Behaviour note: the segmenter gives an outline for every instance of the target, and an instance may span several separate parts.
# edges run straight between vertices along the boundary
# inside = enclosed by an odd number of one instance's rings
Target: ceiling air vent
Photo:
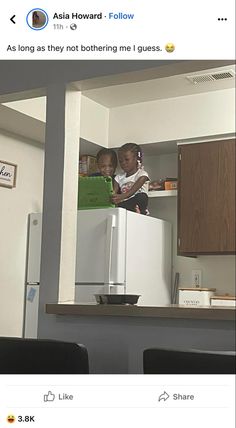
[[[217,81],[225,79],[230,79],[235,78],[235,73],[233,70],[229,70],[227,71],[209,74],[198,75],[188,76],[186,77],[191,83],[196,84],[214,81]]]
[[[234,73],[230,71],[225,72],[212,74],[212,76],[214,79],[215,80],[225,79],[232,78],[234,77]]]

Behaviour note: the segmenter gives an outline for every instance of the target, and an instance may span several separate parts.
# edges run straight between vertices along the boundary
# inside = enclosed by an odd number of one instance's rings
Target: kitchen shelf
[[[160,191],[149,191],[148,193],[148,197],[164,197],[177,196],[177,190],[162,190]]]

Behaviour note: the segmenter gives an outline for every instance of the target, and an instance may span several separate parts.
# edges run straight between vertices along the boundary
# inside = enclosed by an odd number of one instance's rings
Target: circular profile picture
[[[46,12],[42,9],[38,9],[32,9],[27,15],[26,20],[29,27],[34,30],[40,30],[44,29],[47,26],[48,22],[48,16]]]

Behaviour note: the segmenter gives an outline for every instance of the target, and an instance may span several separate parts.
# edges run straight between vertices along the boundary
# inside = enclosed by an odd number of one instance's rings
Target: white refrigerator
[[[171,224],[165,221],[131,212],[121,208],[111,208],[107,209],[85,210],[78,211],[77,224],[77,239],[75,285],[75,302],[83,304],[96,304],[94,294],[118,293],[135,294],[141,294],[137,305],[148,306],[160,306],[170,303],[171,289]],[[30,217],[28,248],[27,278],[25,310],[25,337],[37,337],[38,300],[40,283],[40,262],[41,244],[42,214],[32,213]]]

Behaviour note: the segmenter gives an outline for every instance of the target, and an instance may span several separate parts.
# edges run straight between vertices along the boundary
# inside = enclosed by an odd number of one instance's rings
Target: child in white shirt
[[[120,165],[124,172],[124,173],[115,176],[114,185],[114,191],[115,193],[112,198],[112,202],[116,204],[118,207],[122,207],[128,210],[141,213],[142,214],[147,214],[148,198],[148,183],[150,180],[147,172],[142,168],[142,152],[140,146],[134,143],[127,143],[118,150],[118,157]]]

